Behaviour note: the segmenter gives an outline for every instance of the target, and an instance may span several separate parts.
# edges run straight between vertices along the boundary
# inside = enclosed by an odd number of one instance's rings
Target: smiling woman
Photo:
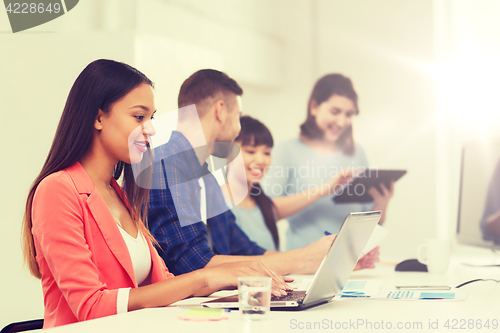
[[[154,241],[147,228],[147,204],[150,190],[137,186],[130,164],[140,162],[149,148],[150,137],[156,133],[151,123],[155,109],[153,84],[145,75],[128,65],[110,60],[96,60],[87,66],[76,80],[70,92],[45,164],[31,187],[27,201],[23,226],[23,247],[25,258],[33,275],[41,279],[45,304],[44,328],[52,327],[147,307],[164,306],[192,295],[205,295],[225,287],[236,286],[238,276],[264,275],[273,277],[275,294],[286,286],[282,278],[277,276],[260,261],[225,264],[175,277],[168,271],[153,245]],[[123,175],[126,192],[115,181]]]
[[[142,84],[132,90],[125,96],[113,104],[111,109],[108,113],[100,110],[97,116],[94,127],[100,133],[93,148],[99,150],[104,153],[108,151],[112,154],[119,154],[116,156],[112,155],[116,161],[123,161],[129,164],[136,164],[142,160],[142,155],[147,149],[150,136],[154,135],[155,131],[150,120],[152,119],[156,109],[154,103],[154,94],[152,86],[143,82]]]
[[[359,113],[358,96],[350,79],[340,74],[328,74],[319,79],[314,86],[308,102],[306,121],[300,126],[300,137],[277,145],[273,154],[273,163],[263,182],[264,191],[274,198],[273,202],[277,206],[279,215],[290,216],[286,248],[290,250],[304,247],[322,237],[325,231],[337,233],[346,215],[351,212],[372,210],[383,210],[383,216],[393,192],[392,188],[382,188],[382,194],[373,188],[367,189],[374,199],[374,203],[366,204],[334,204],[331,199],[337,190],[331,180],[345,173],[353,173],[357,170],[362,170],[368,168],[368,162],[362,147],[355,144],[353,134],[353,117]],[[300,198],[299,193],[309,194]]]

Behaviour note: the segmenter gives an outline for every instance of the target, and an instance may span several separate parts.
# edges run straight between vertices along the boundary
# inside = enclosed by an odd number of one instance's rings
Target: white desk
[[[364,331],[444,332],[456,331],[465,332],[487,332],[500,331],[500,283],[490,282],[475,282],[460,289],[470,294],[465,301],[402,301],[350,300],[335,300],[327,304],[299,312],[272,312],[268,320],[260,322],[246,322],[241,320],[238,310],[228,313],[229,320],[214,322],[189,322],[176,319],[188,308],[174,307],[147,309],[51,329],[49,332],[69,332],[73,333],[86,332],[134,332],[194,332],[198,333],[213,332],[272,332],[323,331],[360,332]],[[478,268],[464,266],[462,262],[466,260],[470,261],[474,258],[467,258],[468,249],[462,249],[452,260],[448,273],[443,275],[435,275],[427,273],[403,272],[394,272],[394,265],[380,264],[376,269],[359,271],[352,274],[351,279],[383,279],[381,289],[393,289],[397,285],[423,285],[434,284],[455,286],[463,282],[478,278],[489,278],[500,279],[500,267]],[[478,329],[477,322],[485,323],[489,318],[490,328]],[[497,329],[491,328],[493,319],[498,321]],[[429,329],[429,323],[436,325],[437,320],[438,329]],[[453,320],[456,320],[456,327],[452,330]],[[449,320],[449,329],[443,326]],[[470,324],[469,320],[474,320],[474,325]],[[464,325],[460,320],[467,320]],[[371,329],[367,321],[372,323]],[[306,329],[308,324],[312,329]]]

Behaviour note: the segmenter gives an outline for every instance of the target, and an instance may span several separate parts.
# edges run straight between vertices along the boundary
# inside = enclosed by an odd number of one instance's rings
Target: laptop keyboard
[[[307,292],[303,290],[301,291],[297,291],[293,290],[295,291],[288,291],[287,295],[276,297],[278,296],[271,296],[271,301],[302,301],[305,297],[306,293]]]

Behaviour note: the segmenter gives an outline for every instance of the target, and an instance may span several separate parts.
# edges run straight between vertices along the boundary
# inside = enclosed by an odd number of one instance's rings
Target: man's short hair
[[[226,74],[220,71],[211,69],[204,69],[196,72],[183,82],[178,97],[178,107],[181,108],[189,105],[196,104],[199,116],[203,116],[206,108],[203,102],[210,98],[224,98],[231,93],[240,96],[243,94],[243,90],[234,79],[231,78]]]

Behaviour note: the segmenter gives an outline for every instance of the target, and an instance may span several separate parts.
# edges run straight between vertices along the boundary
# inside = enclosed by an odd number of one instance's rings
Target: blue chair
[[[0,332],[1,333],[12,333],[26,331],[40,329],[42,329],[44,321],[43,319],[39,319],[37,320],[33,320],[20,322],[12,323],[4,327]]]

